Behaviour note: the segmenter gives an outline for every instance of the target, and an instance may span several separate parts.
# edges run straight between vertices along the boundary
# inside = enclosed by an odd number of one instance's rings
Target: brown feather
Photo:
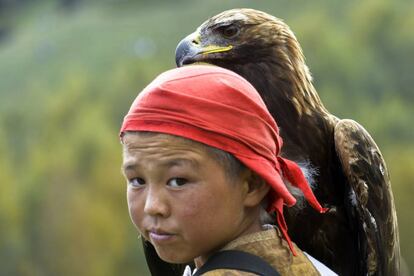
[[[351,120],[341,120],[335,128],[335,140],[337,152],[343,166],[344,173],[347,177],[351,190],[351,199],[358,211],[361,228],[366,234],[367,240],[360,243],[365,246],[362,249],[366,255],[368,271],[368,275],[373,275],[378,271],[382,271],[384,275],[395,275],[398,267],[396,261],[400,258],[398,234],[394,232],[398,229],[393,196],[391,190],[391,184],[385,162],[377,146],[371,137],[365,129],[357,123]]]

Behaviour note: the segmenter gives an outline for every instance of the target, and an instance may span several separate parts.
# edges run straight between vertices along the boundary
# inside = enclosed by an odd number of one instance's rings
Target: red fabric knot
[[[310,187],[302,171],[298,165],[294,162],[290,160],[277,156],[284,177],[294,186],[300,189],[303,193],[305,198],[310,205],[316,210],[320,213],[325,213],[329,208],[323,208],[317,200]]]

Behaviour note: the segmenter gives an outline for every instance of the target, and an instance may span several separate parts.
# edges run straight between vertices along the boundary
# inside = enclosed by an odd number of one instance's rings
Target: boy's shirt
[[[281,276],[310,275],[310,276],[315,275],[332,276],[336,275],[335,273],[318,261],[302,251],[294,244],[297,256],[293,256],[287,243],[282,237],[278,229],[270,225],[264,225],[265,230],[243,236],[231,242],[221,249],[224,250],[241,250],[255,255],[260,257],[267,262],[278,271]],[[210,276],[221,276],[225,275],[232,276],[237,276],[256,275],[251,273],[241,271],[225,269],[218,269],[206,273],[203,275]],[[183,275],[188,276],[192,275],[191,271],[188,266]]]

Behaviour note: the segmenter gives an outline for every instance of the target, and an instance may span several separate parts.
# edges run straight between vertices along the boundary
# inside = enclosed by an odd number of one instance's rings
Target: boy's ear
[[[267,194],[270,188],[263,179],[262,179],[256,174],[250,170],[249,169],[243,180],[243,184],[245,192],[244,205],[247,207],[254,207],[260,204],[264,198]]]

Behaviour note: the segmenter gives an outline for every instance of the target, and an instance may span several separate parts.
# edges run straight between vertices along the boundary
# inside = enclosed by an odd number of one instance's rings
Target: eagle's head
[[[277,62],[284,65],[288,65],[292,63],[292,59],[303,59],[302,53],[299,45],[293,33],[290,29],[282,20],[263,12],[251,9],[232,9],[221,13],[207,20],[193,33],[189,35],[181,41],[177,47],[176,54],[176,64],[180,66],[197,62],[218,63],[246,64],[251,63],[269,62],[269,57],[272,57],[272,62]]]
[[[177,67],[195,63],[207,63],[217,65],[231,70],[244,77],[254,85],[267,103],[269,98],[282,97],[294,103],[296,111],[300,113],[318,106],[323,108],[318,96],[312,85],[312,78],[306,65],[300,45],[291,29],[280,19],[261,11],[250,9],[232,9],[221,13],[207,20],[193,33],[184,38],[178,45],[176,51],[176,59]]]

